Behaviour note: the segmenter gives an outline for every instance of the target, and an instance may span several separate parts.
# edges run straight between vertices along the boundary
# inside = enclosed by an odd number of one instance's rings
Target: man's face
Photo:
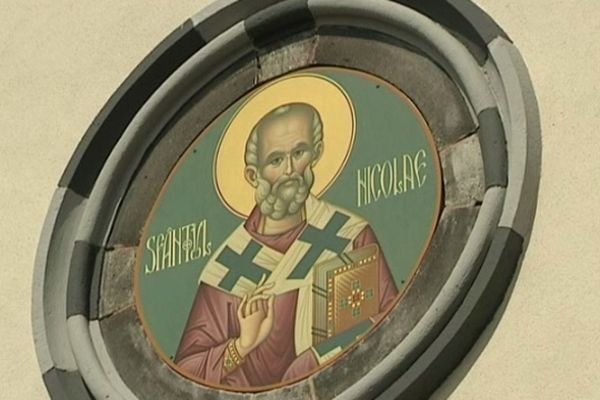
[[[261,127],[258,137],[257,149],[258,163],[255,179],[256,187],[255,199],[263,214],[274,219],[281,219],[300,210],[309,194],[314,180],[312,165],[317,158],[321,147],[314,148],[312,133],[312,115],[300,112],[291,112],[267,122]]]
[[[313,159],[313,148],[312,144],[311,119],[301,113],[290,113],[271,121],[263,126],[258,137],[258,162],[260,175],[272,185],[285,176],[290,176],[295,173],[302,175]]]

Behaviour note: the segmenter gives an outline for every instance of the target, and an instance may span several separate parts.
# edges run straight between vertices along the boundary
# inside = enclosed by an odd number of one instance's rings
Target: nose
[[[293,164],[292,157],[289,153],[286,157],[286,169],[285,173],[288,175],[291,175],[293,171]]]

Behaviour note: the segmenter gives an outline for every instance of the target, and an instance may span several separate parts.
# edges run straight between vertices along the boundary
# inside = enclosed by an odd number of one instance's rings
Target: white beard
[[[257,179],[258,185],[255,194],[255,200],[262,214],[275,220],[279,220],[287,216],[297,213],[303,206],[309,194],[314,182],[314,173],[309,165],[305,170],[303,176],[297,173],[279,178],[276,183],[272,185],[258,174]],[[288,182],[293,182],[289,186],[281,187]]]

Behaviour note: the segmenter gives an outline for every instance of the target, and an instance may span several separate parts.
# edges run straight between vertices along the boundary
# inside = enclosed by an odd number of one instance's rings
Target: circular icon
[[[229,124],[220,143],[215,159],[215,184],[223,202],[236,215],[247,217],[255,203],[253,187],[239,182],[245,168],[245,154],[249,135],[255,128],[259,120],[272,111],[287,104],[300,103],[307,104],[317,111],[322,122],[324,148],[323,155],[315,167],[315,179],[312,191],[317,197],[330,187],[346,163],[354,141],[355,129],[355,115],[352,104],[343,88],[333,80],[321,75],[305,73],[300,73],[278,79],[268,84],[246,100]]]

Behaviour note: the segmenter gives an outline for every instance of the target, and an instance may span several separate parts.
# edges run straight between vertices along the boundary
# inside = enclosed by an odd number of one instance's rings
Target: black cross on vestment
[[[257,284],[259,283],[263,275],[269,276],[272,272],[256,264],[253,260],[262,248],[260,244],[252,239],[242,253],[238,254],[229,247],[225,247],[216,260],[229,270],[218,286],[230,292],[242,276]]]
[[[323,230],[310,225],[308,225],[298,240],[309,243],[311,246],[304,256],[296,266],[287,279],[304,279],[310,271],[317,260],[325,250],[329,250],[337,254],[342,252],[346,247],[350,240],[336,235],[351,217],[336,211]]]

